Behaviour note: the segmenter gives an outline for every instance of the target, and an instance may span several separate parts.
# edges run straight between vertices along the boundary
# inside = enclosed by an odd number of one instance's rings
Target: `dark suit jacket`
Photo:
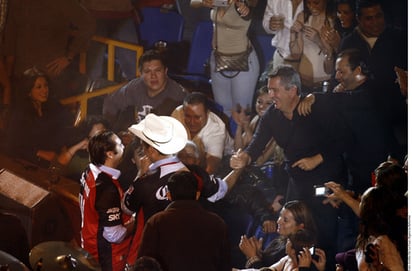
[[[146,224],[144,230],[141,244],[139,249],[138,256],[150,256],[158,260],[165,271],[210,271],[231,270],[230,257],[230,247],[227,232],[227,227],[224,221],[220,217],[213,213],[206,211],[197,201],[185,200],[174,201],[163,211],[156,214],[149,219]]]

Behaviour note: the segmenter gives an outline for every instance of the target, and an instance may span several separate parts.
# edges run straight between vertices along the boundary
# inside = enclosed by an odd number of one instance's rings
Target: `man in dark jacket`
[[[165,210],[154,215],[148,220],[144,229],[141,243],[138,254],[140,256],[150,256],[156,258],[161,264],[165,271],[183,271],[188,270],[206,271],[231,270],[229,242],[227,232],[227,227],[225,223],[219,216],[203,209],[197,200],[200,196],[197,179],[192,173],[186,171],[182,171],[173,174],[169,179],[167,184],[168,188],[167,197],[172,201]]]
[[[374,93],[373,97],[376,104],[382,115],[385,116],[387,122],[391,124],[391,128],[394,132],[400,144],[406,146],[407,140],[407,105],[405,99],[401,94],[399,86],[396,83],[396,76],[395,67],[401,68],[407,71],[407,35],[400,30],[387,26],[386,24],[384,11],[381,3],[375,0],[363,0],[358,2],[356,12],[358,24],[354,31],[342,40],[340,46],[340,51],[351,48],[355,48],[359,49],[363,58],[366,62],[374,78],[370,81],[372,89]]]

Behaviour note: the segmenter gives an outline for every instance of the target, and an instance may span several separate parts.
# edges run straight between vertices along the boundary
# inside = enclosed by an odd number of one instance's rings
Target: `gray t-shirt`
[[[103,104],[103,115],[109,119],[112,125],[112,129],[115,131],[119,131],[126,130],[131,125],[140,122],[147,114],[152,113],[169,116],[177,106],[183,103],[183,100],[187,94],[186,90],[181,85],[169,78],[168,79],[164,90],[154,97],[149,97],[146,85],[145,85],[142,77],[131,80],[128,84],[106,97]]]

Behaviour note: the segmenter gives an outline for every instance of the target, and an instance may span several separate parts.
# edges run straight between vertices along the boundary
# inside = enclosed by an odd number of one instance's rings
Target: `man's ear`
[[[354,70],[355,74],[358,75],[362,74],[362,70],[361,66],[357,66]]]
[[[196,194],[196,200],[198,200],[200,196],[201,192],[199,191],[197,191]]]
[[[114,152],[112,151],[108,151],[106,152],[106,156],[108,159],[112,159],[114,156]]]
[[[292,85],[287,91],[290,95],[291,97],[298,96],[298,90],[296,85]]]

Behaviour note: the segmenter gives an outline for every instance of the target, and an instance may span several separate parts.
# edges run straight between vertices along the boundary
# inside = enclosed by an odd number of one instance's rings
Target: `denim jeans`
[[[222,106],[225,114],[230,118],[232,109],[239,103],[244,109],[248,106],[253,107],[253,98],[259,74],[260,67],[257,55],[254,49],[249,56],[249,71],[241,72],[224,72],[225,75],[230,76],[237,75],[232,78],[228,78],[224,76],[219,72],[215,72],[215,62],[214,51],[211,53],[210,62],[212,86],[213,95],[216,102]]]

